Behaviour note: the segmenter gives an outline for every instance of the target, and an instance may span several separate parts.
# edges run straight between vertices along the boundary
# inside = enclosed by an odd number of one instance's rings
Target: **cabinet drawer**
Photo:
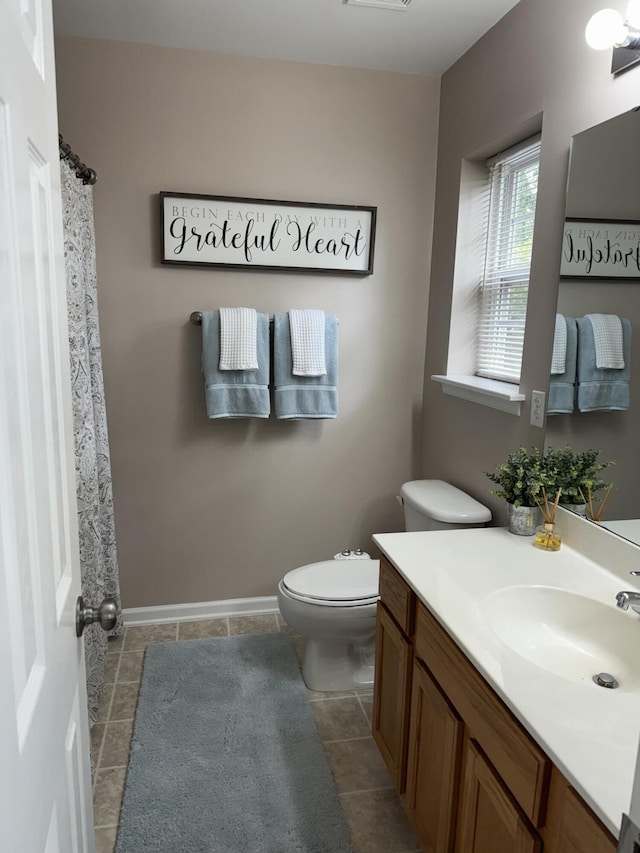
[[[380,596],[382,601],[397,623],[408,637],[412,636],[415,607],[415,596],[412,590],[386,558],[382,557],[380,563],[380,571],[379,586]]]
[[[470,663],[455,643],[423,604],[418,602],[416,622],[416,656],[423,660],[466,724],[472,736],[478,743],[526,815],[537,828],[544,824],[551,762],[524,730],[518,721]]]

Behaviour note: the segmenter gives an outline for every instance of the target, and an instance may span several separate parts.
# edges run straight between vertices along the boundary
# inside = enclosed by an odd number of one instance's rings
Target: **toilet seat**
[[[337,607],[350,607],[368,605],[376,602],[378,594],[379,560],[330,560],[302,566],[287,573],[281,581],[283,591],[292,598],[313,604]]]

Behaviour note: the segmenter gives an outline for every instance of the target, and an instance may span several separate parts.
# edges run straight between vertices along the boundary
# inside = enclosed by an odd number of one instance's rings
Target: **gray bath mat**
[[[334,784],[316,728],[289,636],[276,633],[164,643],[147,647],[127,776],[116,853],[353,853]]]

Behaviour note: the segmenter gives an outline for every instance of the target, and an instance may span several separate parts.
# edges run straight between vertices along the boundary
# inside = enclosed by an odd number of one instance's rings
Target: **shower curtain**
[[[110,460],[105,407],[98,316],[92,186],[84,185],[67,162],[61,161],[64,251],[66,275],[77,489],[77,499],[82,595],[91,606],[98,606],[106,595],[117,599],[120,614],[120,597],[113,506]],[[90,625],[84,632],[89,719],[93,723],[97,717],[98,701],[104,688],[108,635],[97,625]],[[121,615],[112,635],[122,632]]]

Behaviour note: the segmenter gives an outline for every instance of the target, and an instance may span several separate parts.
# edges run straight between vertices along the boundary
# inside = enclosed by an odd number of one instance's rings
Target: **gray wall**
[[[294,566],[328,558],[345,546],[369,547],[372,532],[402,529],[402,515],[395,498],[402,482],[419,474],[420,419],[434,188],[439,86],[437,78],[227,56],[95,40],[61,38],[56,44],[60,127],[68,141],[99,174],[95,200],[100,315],[123,602],[125,607],[200,601],[274,594],[279,577]],[[363,278],[163,267],[159,263],[158,190],[378,206],[374,275]],[[321,307],[340,319],[340,415],[336,421],[297,423],[208,421],[204,412],[199,331],[187,323],[192,310],[244,304],[269,313],[296,307]]]
[[[584,27],[590,16],[602,6],[601,0],[523,0],[444,75],[442,81],[438,165],[424,392],[422,475],[448,478],[491,506],[499,523],[506,523],[504,503],[488,495],[489,482],[482,472],[492,468],[517,446],[543,446],[543,432],[529,425],[529,402],[519,418],[444,395],[429,376],[446,372],[461,165],[463,159],[499,149],[518,138],[518,128],[532,123],[542,113],[542,153],[521,388],[529,396],[531,389],[547,389],[557,295],[569,147],[572,135],[634,106],[640,99],[640,67],[613,79],[610,74],[611,53],[591,51],[584,39]]]

